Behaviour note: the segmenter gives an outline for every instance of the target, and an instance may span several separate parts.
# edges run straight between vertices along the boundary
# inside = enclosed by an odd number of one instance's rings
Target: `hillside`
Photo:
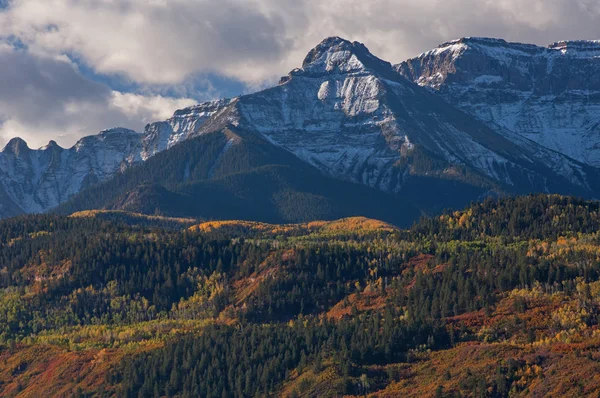
[[[205,219],[239,219],[277,223],[302,222],[362,215],[385,220],[401,226],[408,226],[421,215],[420,211],[404,198],[361,185],[325,176],[313,167],[301,161],[293,155],[254,135],[228,129],[205,134],[156,155],[140,165],[129,169],[110,180],[84,191],[57,208],[57,212],[64,214],[90,209],[102,209],[121,210],[175,217],[189,217]]]
[[[600,204],[552,194],[484,201],[462,210],[424,219],[408,230],[365,218],[349,218],[337,221],[279,225],[244,221],[189,221],[147,217],[119,212],[89,212],[70,217],[54,215],[25,216],[0,222],[0,396],[72,395],[77,396],[341,396],[569,396],[597,395],[600,389],[598,357],[600,301],[600,236]]]

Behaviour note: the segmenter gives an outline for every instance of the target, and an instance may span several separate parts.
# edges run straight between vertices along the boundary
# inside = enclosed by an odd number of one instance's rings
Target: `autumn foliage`
[[[40,215],[0,221],[0,396],[342,396],[413,397],[596,396],[600,391],[600,216],[598,203],[557,196],[543,195],[485,201],[465,209],[422,220],[407,231],[382,222],[358,217],[334,221],[279,225],[242,221],[207,221],[150,217],[120,212],[86,212],[67,217]]]

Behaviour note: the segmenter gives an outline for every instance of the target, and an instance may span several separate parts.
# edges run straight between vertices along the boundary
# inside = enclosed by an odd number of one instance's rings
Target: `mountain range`
[[[65,214],[86,209],[108,209],[204,218],[233,218],[275,222],[295,222],[360,215],[382,219],[401,225],[408,224],[424,212],[431,213],[447,207],[460,207],[481,197],[536,192],[558,193],[598,198],[600,187],[600,41],[559,42],[546,48],[485,38],[463,38],[396,65],[377,58],[362,44],[331,36],[310,51],[299,69],[292,71],[273,88],[235,98],[212,101],[177,111],[169,120],[148,124],[142,134],[117,127],[83,139],[67,150],[53,142],[35,151],[19,138],[12,139],[0,153],[0,217],[54,210]]]

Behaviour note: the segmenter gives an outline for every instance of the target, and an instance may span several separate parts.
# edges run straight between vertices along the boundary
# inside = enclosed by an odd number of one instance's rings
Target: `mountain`
[[[276,222],[303,221],[318,214],[327,219],[330,212],[310,214],[308,210],[317,202],[294,198],[294,203],[306,203],[301,218],[280,218],[286,206],[277,201],[282,187],[296,194],[309,192],[340,206],[344,198],[332,199],[335,192],[312,191],[324,177],[371,187],[428,212],[439,211],[446,207],[459,207],[479,197],[496,193],[556,192],[595,196],[599,171],[514,134],[509,138],[495,131],[479,120],[452,106],[440,96],[405,79],[390,64],[372,55],[364,45],[335,37],[325,40],[309,52],[301,67],[292,71],[275,87],[234,99],[200,124],[187,137],[186,145],[176,146],[112,181],[75,197],[59,210],[63,212],[102,208],[149,212],[156,210],[166,215],[216,218],[249,217],[256,220]],[[189,172],[189,156],[203,164],[202,172]],[[377,216],[388,221],[401,209],[411,208],[399,205],[393,210]],[[363,213],[374,218],[372,205],[365,202]],[[242,195],[236,193],[239,187],[251,187]],[[341,212],[338,216],[355,215],[356,208],[349,213]],[[216,147],[210,137],[221,137]]]
[[[142,134],[127,129],[117,128],[104,131],[97,135],[82,138],[72,147],[67,149],[59,147],[54,140],[40,149],[30,149],[22,139],[16,138],[11,140],[0,153],[0,217],[4,218],[24,213],[37,213],[47,211],[55,207],[83,189],[96,183],[105,180],[128,167],[141,161],[145,160],[185,139],[198,128],[203,122],[228,104],[230,100],[220,100],[201,104],[178,111],[166,121],[149,124]]]
[[[432,89],[454,105],[482,121],[511,140],[515,135],[529,139],[547,148],[594,167],[600,167],[600,41],[562,41],[546,47],[508,42],[499,39],[477,38],[465,38],[442,44],[437,48],[395,66],[399,73],[420,85]]]
[[[511,192],[550,191],[589,193],[598,180],[598,171],[520,137],[507,137],[452,106],[442,98],[398,76],[390,64],[375,57],[361,44],[334,37],[326,39],[309,53],[300,69],[293,70],[277,87],[240,98],[231,105],[238,108],[240,127],[259,133],[270,141],[332,176],[362,183],[385,191],[412,195],[405,188],[422,179],[430,181],[432,176],[438,179],[453,180],[489,187],[496,185]],[[457,194],[440,191],[442,195]]]
[[[373,209],[386,209],[383,219],[407,221],[399,213],[437,212],[447,207],[461,207],[481,197],[544,191],[600,198],[600,169],[541,144],[525,134],[489,122],[458,101],[445,85],[428,87],[416,60],[395,66],[374,56],[363,44],[331,36],[309,51],[301,67],[290,72],[275,87],[229,100],[214,101],[178,111],[169,120],[148,125],[142,134],[117,128],[83,139],[69,150],[52,145],[32,152],[23,141],[11,141],[1,155],[3,214],[45,211],[68,200],[59,212],[106,208],[181,217],[222,218],[243,218],[273,222],[305,221],[311,217],[328,218],[361,214],[381,218]],[[359,184],[369,188],[367,196],[359,194]],[[378,197],[382,205],[362,199]],[[289,211],[297,205],[298,216]],[[444,61],[441,66],[462,54]]]

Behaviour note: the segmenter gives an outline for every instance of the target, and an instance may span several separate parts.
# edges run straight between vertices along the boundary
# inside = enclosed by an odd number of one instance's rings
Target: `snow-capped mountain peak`
[[[395,66],[399,73],[418,84],[434,90],[440,94],[449,102],[484,122],[497,131],[513,133],[504,136],[521,136],[536,142],[544,147],[559,152],[583,163],[600,168],[600,41],[563,41],[544,47],[529,44],[511,43],[498,39],[464,38],[446,43],[413,59],[401,63]]]
[[[325,40],[309,52],[301,68],[294,70],[276,87],[240,98],[237,104],[242,121],[241,127],[257,132],[274,144],[287,150],[329,175],[365,184],[386,191],[401,192],[410,176],[425,173],[451,178],[459,174],[454,167],[466,167],[483,176],[515,188],[524,179],[534,181],[535,189],[551,189],[536,170],[531,168],[532,163],[539,162],[542,169],[551,174],[557,155],[549,152],[529,141],[522,140],[517,147],[506,138],[448,104],[440,97],[409,82],[397,73],[390,64],[372,55],[364,45],[335,37]],[[426,171],[418,164],[411,164],[414,150],[426,151],[428,157],[437,159],[438,169]],[[579,166],[563,163],[559,174],[578,186],[586,186],[585,177],[572,169]],[[485,39],[469,39],[481,43]],[[456,42],[450,46],[466,44]]]
[[[336,37],[331,37],[324,40],[309,52],[302,65],[301,71],[306,74],[319,75],[338,72],[343,73],[361,71],[365,70],[364,58],[368,57],[371,55],[363,44],[356,42],[352,42]]]
[[[57,142],[53,140],[50,140],[47,145],[40,147],[39,150],[48,151],[52,151],[56,150],[61,151],[65,149],[63,148],[57,144]]]
[[[571,41],[561,41],[551,44],[548,48],[549,50],[560,51],[564,55],[582,58],[595,58],[600,57],[600,40],[573,40]]]
[[[39,149],[30,149],[25,141],[20,138],[12,138],[0,153],[0,218],[25,213],[44,212],[56,206],[89,185],[106,179],[134,164],[145,160],[187,138],[201,127],[204,122],[214,114],[228,105],[231,100],[224,99],[204,103],[176,111],[173,117],[163,122],[158,122],[147,125],[143,133],[124,128],[112,128],[102,131],[98,134],[81,138],[75,145],[67,149],[61,147],[53,140]]]

